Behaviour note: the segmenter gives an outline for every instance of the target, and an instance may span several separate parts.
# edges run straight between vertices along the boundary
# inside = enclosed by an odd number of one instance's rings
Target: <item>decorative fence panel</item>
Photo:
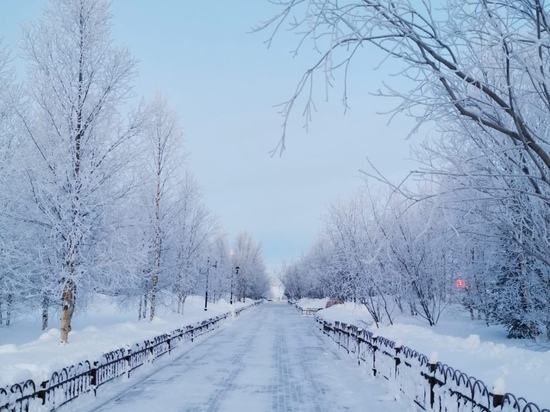
[[[364,364],[371,369],[374,376],[382,377],[393,382],[405,396],[414,401],[421,410],[445,412],[477,411],[484,412],[550,412],[523,398],[519,398],[509,393],[501,395],[492,393],[484,382],[440,362],[431,363],[428,357],[406,346],[399,346],[393,341],[357,327],[340,322],[331,323],[316,317],[314,318],[320,330],[351,355],[355,356],[359,364]]]
[[[147,340],[133,344],[130,348],[121,348],[101,355],[99,359],[95,361],[87,360],[78,364],[67,367],[53,373],[49,380],[42,382],[38,387],[33,380],[14,384],[5,388],[0,388],[0,412],[7,412],[52,411],[86,393],[91,393],[95,396],[99,387],[122,376],[129,378],[133,371],[144,365],[152,363],[157,359],[170,353],[173,349],[219,328],[223,322],[230,317],[230,312],[165,334],[154,337],[152,340]],[[240,308],[234,311],[236,318],[246,311],[259,305],[263,301],[258,301],[251,305]]]

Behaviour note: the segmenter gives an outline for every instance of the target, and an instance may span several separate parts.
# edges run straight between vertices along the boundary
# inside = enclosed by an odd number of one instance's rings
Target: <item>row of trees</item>
[[[175,296],[174,306],[181,314],[187,295],[204,291],[203,279],[207,261],[218,261],[218,270],[212,272],[212,296],[218,298],[229,293],[229,282],[236,264],[241,265],[243,277],[238,279],[242,296],[259,297],[264,293],[265,269],[258,246],[244,233],[237,238],[232,261],[227,240],[220,225],[205,205],[197,183],[186,167],[182,130],[178,115],[161,95],[130,110],[137,64],[126,48],[113,45],[110,36],[109,2],[105,0],[51,0],[42,19],[24,30],[20,51],[26,64],[27,77],[19,83],[9,65],[9,53],[5,48],[0,51],[0,248],[0,322],[8,325],[15,312],[42,310],[43,327],[48,326],[49,310],[61,301],[61,342],[67,342],[76,303],[83,304],[91,293],[98,292],[120,295],[139,303],[139,317],[153,319],[159,300]],[[255,260],[251,260],[243,241],[255,250]]]
[[[542,260],[527,256],[525,251],[513,238],[525,236],[523,226],[512,225],[514,216],[502,205],[478,198],[470,191],[466,197],[464,192],[451,191],[444,196],[434,190],[442,187],[424,189],[422,201],[418,202],[398,193],[388,191],[376,192],[364,188],[348,201],[331,205],[325,217],[323,231],[309,251],[298,261],[288,265],[282,273],[287,295],[294,299],[305,297],[330,297],[341,300],[354,301],[365,306],[376,325],[393,323],[397,314],[406,313],[423,318],[430,325],[435,325],[446,306],[452,303],[462,303],[470,312],[472,318],[484,319],[487,324],[502,324],[507,326],[509,337],[536,337],[549,331],[550,295],[548,287],[548,268]],[[487,222],[489,216],[499,217],[499,221]]]
[[[306,109],[313,108],[314,75],[321,71],[330,83],[341,72],[347,80],[347,71],[369,45],[378,48],[391,60],[400,63],[399,74],[407,79],[408,91],[389,88],[380,94],[401,99],[394,112],[411,114],[420,124],[435,124],[441,138],[419,147],[415,155],[421,167],[410,175],[418,180],[419,190],[406,190],[413,184],[394,186],[372,169],[368,176],[389,185],[393,191],[375,199],[369,191],[330,209],[323,234],[311,251],[299,262],[289,267],[286,276],[286,285],[295,295],[326,294],[358,300],[366,305],[376,322],[391,322],[394,308],[423,316],[431,324],[436,323],[442,307],[451,300],[454,280],[462,279],[464,287],[459,297],[472,313],[477,310],[489,322],[505,324],[510,337],[536,337],[546,333],[550,338],[550,166],[549,115],[550,109],[550,10],[541,0],[450,0],[444,4],[403,0],[279,0],[280,13],[267,23],[277,30],[287,22],[301,36],[300,47],[312,43],[321,56],[305,74],[285,108],[286,117],[305,92]]]

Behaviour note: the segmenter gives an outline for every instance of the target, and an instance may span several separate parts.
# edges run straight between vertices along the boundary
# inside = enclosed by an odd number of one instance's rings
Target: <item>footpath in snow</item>
[[[119,411],[148,412],[157,410],[184,411],[285,411],[362,411],[377,412],[408,411],[408,406],[396,401],[389,395],[382,382],[371,377],[366,369],[360,367],[343,352],[338,350],[316,327],[312,319],[299,316],[293,308],[285,304],[265,303],[209,337],[149,376],[138,381],[122,393],[110,397],[100,394],[85,406],[78,402],[68,405],[67,410],[112,412]]]

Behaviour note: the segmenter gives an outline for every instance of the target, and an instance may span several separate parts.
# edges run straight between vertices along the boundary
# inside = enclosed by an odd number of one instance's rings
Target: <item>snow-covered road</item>
[[[107,412],[120,411],[146,412],[157,411],[285,411],[407,411],[407,406],[393,400],[379,381],[372,379],[367,368],[357,366],[347,354],[338,348],[317,330],[312,319],[299,316],[293,308],[286,304],[266,303],[213,335],[158,371],[100,407],[97,411]]]

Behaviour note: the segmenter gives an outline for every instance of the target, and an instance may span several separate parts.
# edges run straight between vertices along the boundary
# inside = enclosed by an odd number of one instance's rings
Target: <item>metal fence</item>
[[[0,389],[0,412],[52,411],[84,394],[91,394],[96,395],[98,388],[107,383],[121,377],[129,378],[134,371],[143,365],[152,363],[157,359],[165,355],[170,354],[172,350],[205,334],[217,330],[232,313],[226,313],[219,316],[157,336],[152,339],[135,343],[129,348],[121,348],[101,355],[100,359],[93,361],[87,360],[76,365],[71,365],[53,373],[49,380],[45,381],[38,385],[33,381],[29,380]],[[247,310],[259,305],[263,301],[258,301],[251,305],[235,310],[235,316],[239,316]]]
[[[359,364],[364,364],[371,369],[374,376],[379,376],[392,381],[405,396],[413,400],[420,409],[430,411],[450,412],[459,411],[504,412],[550,412],[523,398],[507,393],[502,395],[492,393],[485,383],[460,371],[440,362],[431,363],[427,356],[405,346],[399,346],[393,341],[353,325],[340,322],[331,323],[315,316],[316,323],[322,332],[332,338],[339,346],[355,356]]]

